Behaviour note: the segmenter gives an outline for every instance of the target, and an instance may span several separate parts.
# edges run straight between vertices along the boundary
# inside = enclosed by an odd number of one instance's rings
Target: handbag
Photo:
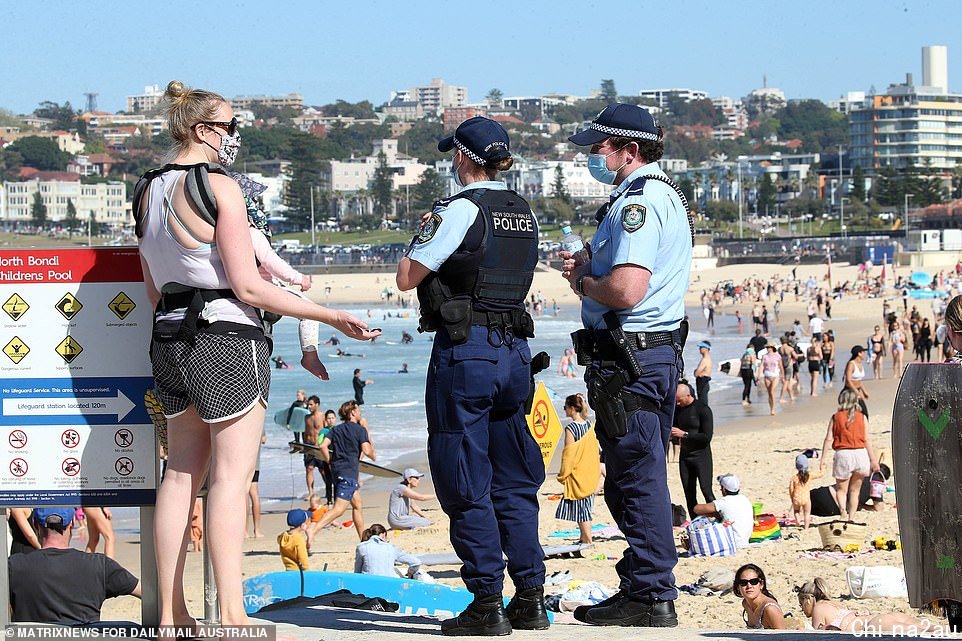
[[[755,543],[770,540],[781,539],[781,534],[780,527],[776,517],[772,514],[760,514],[755,517],[754,522],[753,531],[748,542]]]
[[[833,520],[833,521],[819,525],[818,529],[821,539],[823,549],[845,552],[852,546],[859,548],[863,547],[866,539],[867,529],[867,524],[850,521]]]
[[[891,566],[853,566],[846,569],[846,579],[851,596],[857,598],[877,598],[896,597],[907,598],[908,594],[904,572],[902,568]]]
[[[689,541],[689,552],[692,557],[723,556],[733,555],[737,550],[735,534],[731,524],[727,522],[723,523],[705,516],[695,518],[687,527],[686,531]]]

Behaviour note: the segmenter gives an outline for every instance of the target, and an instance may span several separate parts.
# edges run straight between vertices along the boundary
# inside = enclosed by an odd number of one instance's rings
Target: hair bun
[[[166,97],[172,101],[177,101],[185,97],[189,93],[183,83],[177,80],[174,80],[168,83],[165,93]]]

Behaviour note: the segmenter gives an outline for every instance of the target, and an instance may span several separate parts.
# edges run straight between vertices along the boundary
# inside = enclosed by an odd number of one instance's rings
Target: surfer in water
[[[290,365],[285,362],[282,357],[276,356],[271,359],[274,363],[276,369],[290,369]]]

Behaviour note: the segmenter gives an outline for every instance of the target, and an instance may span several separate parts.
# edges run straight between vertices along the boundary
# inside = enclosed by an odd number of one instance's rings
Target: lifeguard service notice
[[[132,248],[81,248],[75,249],[0,251],[0,446],[0,506],[81,505],[131,506],[153,504],[156,484],[156,438],[144,402],[144,392],[153,386],[148,351],[152,317],[137,251]]]

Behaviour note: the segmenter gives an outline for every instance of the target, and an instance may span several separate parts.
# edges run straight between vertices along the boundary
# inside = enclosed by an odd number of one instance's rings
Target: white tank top
[[[182,225],[172,207],[172,195],[181,178],[186,172],[182,170],[172,170],[159,175],[150,183],[147,208],[140,245],[140,252],[147,264],[156,289],[161,292],[165,284],[172,283],[206,289],[225,289],[231,288],[215,243],[202,243],[195,249],[189,249],[180,244],[170,231],[170,225]],[[234,299],[217,299],[206,304],[200,316],[209,322],[224,321],[257,326],[260,322],[255,308]],[[184,308],[157,317],[164,320],[178,320],[184,316]]]

